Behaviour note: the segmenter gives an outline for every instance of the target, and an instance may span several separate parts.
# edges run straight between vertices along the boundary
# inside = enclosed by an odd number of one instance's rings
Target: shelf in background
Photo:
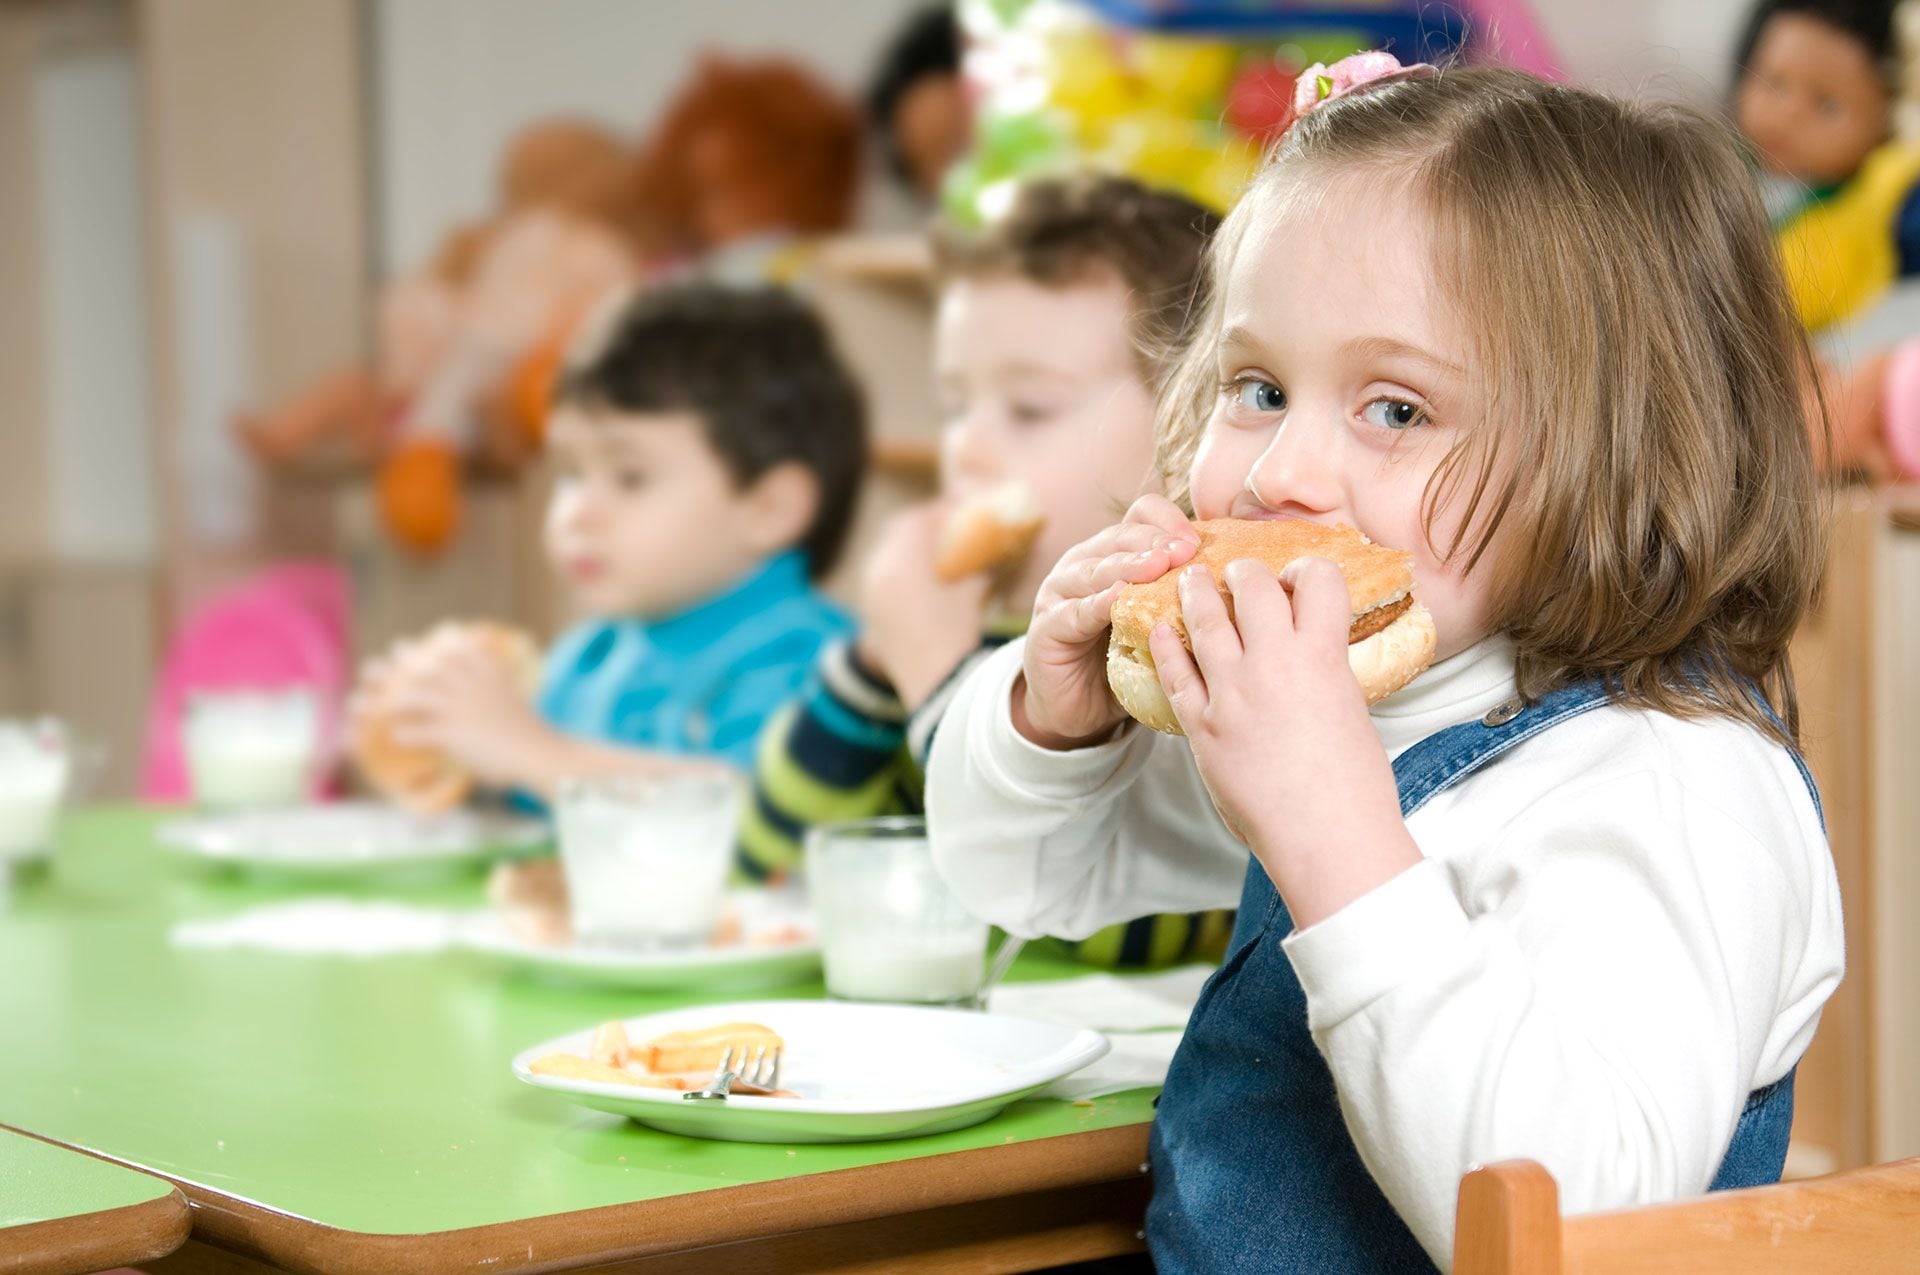
[[[934,266],[931,248],[925,236],[917,233],[838,236],[824,240],[819,245],[814,265],[823,273],[861,282],[931,287],[934,279]]]

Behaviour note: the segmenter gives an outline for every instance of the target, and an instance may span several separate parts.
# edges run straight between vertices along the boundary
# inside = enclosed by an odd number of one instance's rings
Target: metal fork
[[[750,1057],[747,1046],[730,1046],[725,1048],[711,1080],[704,1089],[683,1093],[682,1098],[690,1100],[725,1100],[736,1084],[743,1096],[770,1093],[779,1087],[782,1048],[776,1047],[770,1051],[764,1045],[753,1050]]]

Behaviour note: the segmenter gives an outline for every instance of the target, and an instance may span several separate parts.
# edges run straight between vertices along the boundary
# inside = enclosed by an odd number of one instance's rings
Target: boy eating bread
[[[809,306],[784,291],[690,284],[650,288],[608,318],[560,380],[549,423],[547,448],[554,476],[544,546],[584,619],[550,649],[532,701],[508,667],[476,642],[441,641],[430,654],[377,663],[364,678],[360,703],[380,705],[397,745],[439,752],[482,784],[550,798],[562,778],[750,763],[756,738],[775,708],[794,697],[826,644],[850,631],[847,618],[812,587],[841,551],[866,458],[863,399]]]
[[[936,371],[944,414],[940,500],[902,514],[884,530],[862,573],[858,637],[830,645],[797,703],[776,717],[761,741],[750,807],[742,815],[740,857],[745,874],[761,879],[795,869],[806,830],[820,823],[921,810],[922,768],[950,689],[973,663],[1023,631],[1039,584],[1059,554],[1101,527],[1152,484],[1154,402],[1190,307],[1200,260],[1216,219],[1201,206],[1121,178],[1084,176],[1029,182],[1005,215],[974,234],[944,233],[936,240],[943,288],[936,327]],[[1082,941],[1080,956],[1097,964],[1161,964],[1217,949],[1231,924],[1230,912],[1140,918]]]

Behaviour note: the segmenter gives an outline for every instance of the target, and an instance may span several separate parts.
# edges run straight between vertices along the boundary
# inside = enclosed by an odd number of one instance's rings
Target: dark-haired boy
[[[781,290],[685,285],[651,289],[626,304],[559,383],[547,433],[555,483],[546,521],[545,550],[587,619],[561,637],[548,656],[537,703],[531,706],[496,663],[479,650],[446,652],[432,667],[411,669],[403,695],[407,741],[443,749],[485,783],[550,797],[561,778],[714,764],[748,765],[765,719],[798,691],[825,645],[850,631],[847,617],[811,587],[840,554],[865,461],[866,425],[861,395],[819,320],[805,303]]]

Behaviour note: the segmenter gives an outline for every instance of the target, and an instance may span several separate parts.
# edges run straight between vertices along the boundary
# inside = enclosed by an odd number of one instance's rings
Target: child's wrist
[[[1303,843],[1297,827],[1284,818],[1258,818],[1256,826],[1245,829],[1248,845],[1286,904],[1298,930],[1305,929],[1338,912],[1420,862],[1424,857],[1396,811],[1392,817],[1360,821],[1353,826]]]
[[[1096,746],[1110,741],[1128,719],[1116,710],[1113,719],[1087,732],[1077,733],[1061,729],[1035,713],[1031,689],[1023,670],[1016,678],[1011,692],[1010,709],[1015,732],[1035,745],[1046,750],[1065,752]]]

